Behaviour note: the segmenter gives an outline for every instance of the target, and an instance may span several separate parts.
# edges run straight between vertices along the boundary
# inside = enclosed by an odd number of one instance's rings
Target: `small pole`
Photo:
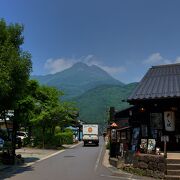
[[[166,138],[164,138],[164,157],[167,158],[167,147]]]

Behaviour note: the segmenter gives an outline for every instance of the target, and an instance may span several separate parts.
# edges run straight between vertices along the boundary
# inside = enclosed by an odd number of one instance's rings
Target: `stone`
[[[138,164],[139,168],[146,169],[148,168],[148,164],[144,162],[139,162]]]
[[[156,178],[160,177],[159,176],[159,171],[154,171],[153,173],[153,177]]]
[[[164,179],[165,175],[163,172],[159,172],[158,177],[160,179]]]
[[[159,163],[166,163],[166,159],[162,156],[159,156]]]
[[[166,164],[164,163],[159,163],[158,166],[158,170],[161,172],[165,172],[166,170]]]
[[[153,177],[153,170],[146,169],[146,172],[147,176]]]
[[[156,162],[157,159],[155,158],[157,158],[156,155],[150,155],[149,157],[149,161],[154,162]]]
[[[136,168],[140,167],[139,166],[139,165],[138,161],[134,161],[133,163],[133,167]]]
[[[149,162],[148,167],[148,169],[153,170],[157,170],[157,163],[153,162]]]
[[[144,162],[148,163],[150,159],[150,157],[148,155],[144,157]]]

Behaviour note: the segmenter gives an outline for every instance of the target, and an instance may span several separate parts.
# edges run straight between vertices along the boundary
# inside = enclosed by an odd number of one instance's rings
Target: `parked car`
[[[25,139],[29,138],[28,137],[28,133],[24,131],[17,131],[17,136],[16,136],[19,143],[17,144],[21,143],[19,144],[22,144],[23,147],[24,144]]]
[[[17,131],[17,137],[21,138],[21,140],[25,140],[23,139],[28,138],[28,133],[24,131]]]

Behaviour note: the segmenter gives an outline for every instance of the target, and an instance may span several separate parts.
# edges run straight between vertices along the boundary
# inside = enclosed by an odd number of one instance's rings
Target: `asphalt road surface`
[[[102,138],[101,137],[99,147],[93,146],[83,147],[83,143],[71,149],[68,149],[63,152],[42,161],[36,163],[29,167],[23,168],[22,168],[11,174],[10,173],[6,179],[15,180],[101,180],[128,179],[130,178],[125,178],[113,175],[111,171],[107,168],[102,165],[102,161],[104,153],[104,143]]]

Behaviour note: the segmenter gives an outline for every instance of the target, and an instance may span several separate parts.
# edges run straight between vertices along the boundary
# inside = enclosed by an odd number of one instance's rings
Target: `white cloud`
[[[47,72],[48,73],[53,74],[64,70],[71,67],[74,64],[78,62],[82,62],[90,66],[93,65],[95,65],[101,68],[110,74],[113,75],[121,73],[126,72],[126,68],[122,66],[115,67],[111,66],[104,65],[104,63],[103,63],[97,59],[97,57],[91,54],[86,56],[85,56],[75,59],[76,58],[68,59],[63,58],[55,59],[49,59],[45,62],[44,67]]]
[[[171,62],[171,61],[165,58],[159,53],[154,53],[150,55],[147,59],[143,61],[143,64],[155,65],[166,64],[170,64]]]
[[[164,57],[159,53],[154,53],[150,55],[147,59],[143,61],[143,64],[152,65],[158,65],[169,64],[180,63],[180,56],[175,59],[176,60],[168,59]]]
[[[180,57],[177,57],[175,61],[175,63],[180,63]]]
[[[44,67],[47,72],[51,74],[53,74],[64,70],[71,67],[74,63],[74,60],[72,59],[62,59],[64,58],[56,59],[51,59],[53,58],[49,59],[45,62]]]

